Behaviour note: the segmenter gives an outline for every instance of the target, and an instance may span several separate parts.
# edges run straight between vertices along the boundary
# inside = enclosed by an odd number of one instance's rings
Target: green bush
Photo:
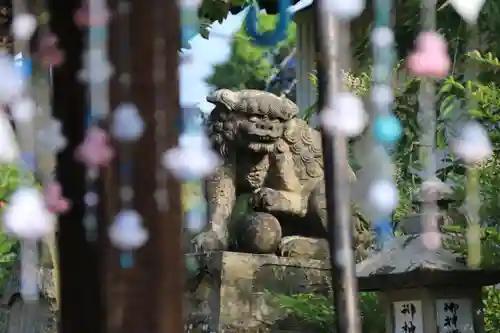
[[[275,295],[275,300],[280,307],[288,311],[289,313],[303,322],[315,332],[334,332],[334,311],[331,299],[321,295],[309,293],[288,295]],[[384,312],[380,304],[376,293],[360,293],[360,306],[362,330],[363,333],[385,333],[385,321]]]
[[[0,232],[0,287],[1,289],[9,276],[10,271],[16,261],[18,249],[18,241]],[[4,204],[0,208],[0,213],[3,209],[4,205],[8,205],[9,198],[10,196],[20,184],[21,175],[17,167],[12,165],[0,165],[0,203]]]

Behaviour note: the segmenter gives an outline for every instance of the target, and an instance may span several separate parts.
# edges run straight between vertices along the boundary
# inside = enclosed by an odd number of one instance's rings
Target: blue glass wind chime
[[[393,236],[392,214],[398,203],[398,192],[394,181],[395,169],[391,162],[390,153],[402,133],[400,122],[392,112],[394,100],[393,87],[393,70],[395,61],[394,34],[391,25],[391,13],[393,6],[392,0],[375,0],[375,20],[371,38],[373,53],[373,62],[371,100],[373,108],[372,125],[369,130],[374,140],[372,144],[373,154],[370,161],[362,161],[366,163],[375,162],[373,174],[369,176],[368,190],[365,202],[369,209],[371,219],[374,224],[374,230],[377,242],[380,246]]]

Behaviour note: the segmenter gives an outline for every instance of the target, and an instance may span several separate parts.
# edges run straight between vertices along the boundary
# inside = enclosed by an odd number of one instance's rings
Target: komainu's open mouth
[[[270,135],[263,135],[251,134],[249,133],[248,135],[249,141],[259,143],[271,143],[275,142],[278,138]]]
[[[257,152],[261,152],[268,153],[273,152],[275,149],[275,143],[273,142],[252,142],[248,144],[248,148],[253,151]]]

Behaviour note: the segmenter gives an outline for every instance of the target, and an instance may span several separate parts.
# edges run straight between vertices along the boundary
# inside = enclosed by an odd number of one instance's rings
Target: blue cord
[[[120,254],[120,266],[125,269],[129,269],[133,267],[134,260],[132,252],[124,252]]]
[[[375,236],[375,240],[378,248],[381,248],[386,242],[394,237],[393,229],[393,224],[390,219],[381,219],[374,222],[374,226],[373,228]]]
[[[277,24],[274,31],[269,31],[261,33],[258,32],[258,7],[255,3],[249,7],[245,20],[245,29],[248,36],[251,37],[253,43],[259,46],[268,47],[273,46],[286,39],[288,31],[288,26],[291,20],[291,13],[287,10],[291,3],[290,0],[279,0],[279,16]]]

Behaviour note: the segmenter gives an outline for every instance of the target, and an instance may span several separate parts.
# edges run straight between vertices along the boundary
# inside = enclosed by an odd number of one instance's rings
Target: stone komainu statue
[[[216,106],[207,119],[208,134],[215,149],[220,152],[224,161],[207,183],[209,210],[209,223],[207,229],[193,239],[193,245],[197,251],[224,250],[236,250],[244,252],[267,253],[276,252],[278,248],[283,256],[290,252],[289,245],[299,238],[309,244],[320,244],[315,240],[326,238],[326,204],[324,192],[322,148],[320,133],[308,125],[304,120],[297,118],[298,107],[288,99],[266,92],[254,90],[243,90],[238,92],[222,89],[214,93],[206,99]],[[253,212],[237,220],[232,219],[233,208],[237,199],[243,196],[248,199]],[[321,251],[327,251],[324,240]],[[356,222],[359,230],[359,221]]]

